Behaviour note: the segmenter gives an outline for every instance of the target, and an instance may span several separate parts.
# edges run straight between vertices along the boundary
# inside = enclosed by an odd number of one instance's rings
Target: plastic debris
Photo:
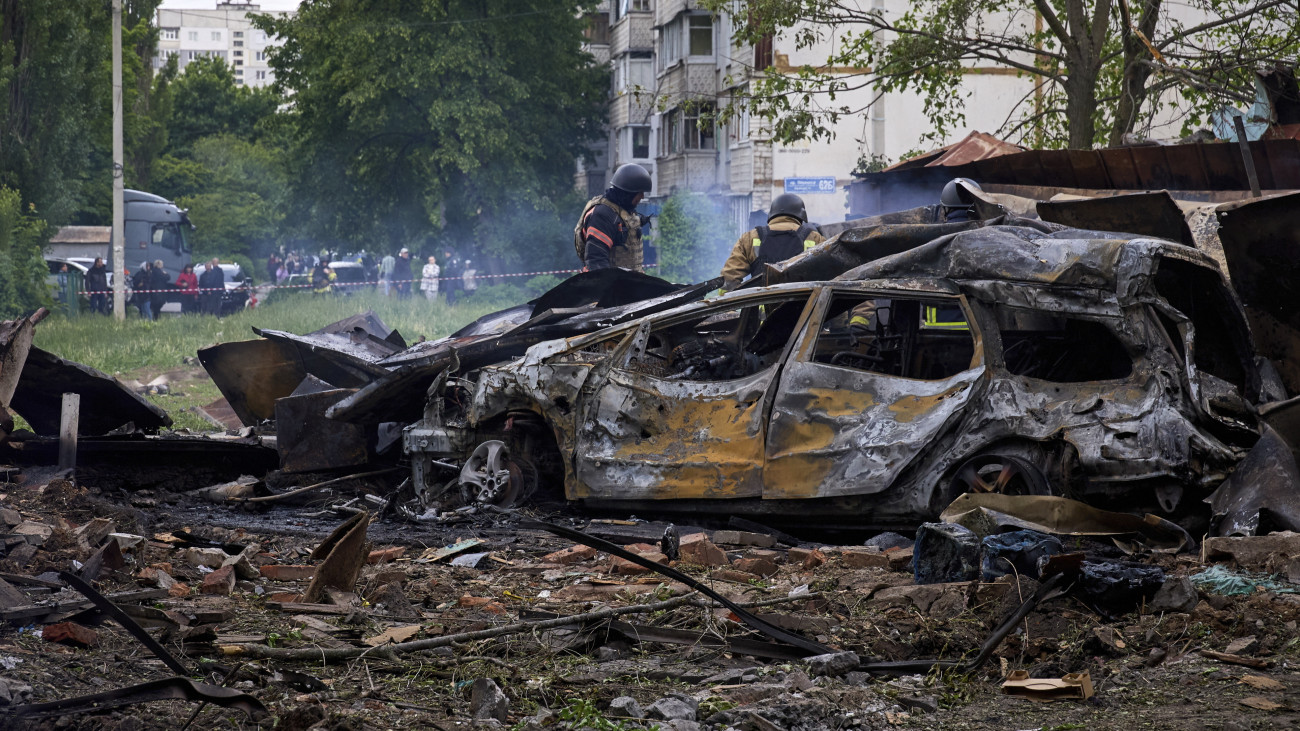
[[[1298,588],[1277,582],[1273,576],[1232,570],[1222,565],[1214,565],[1190,577],[1193,583],[1198,589],[1222,596],[1241,596],[1253,594],[1261,589],[1275,593],[1296,593]]]
[[[983,580],[990,581],[1008,574],[1015,574],[1037,579],[1040,575],[1040,564],[1048,558],[1064,551],[1062,542],[1056,537],[1031,530],[1018,530],[983,538],[981,557],[981,572]]]
[[[1093,696],[1094,692],[1088,672],[1066,674],[1060,678],[1030,678],[1028,672],[1023,670],[1011,671],[1002,687],[1003,693],[1021,697],[1038,702],[1045,702],[1061,700],[1085,700]]]
[[[1074,590],[1074,594],[1104,615],[1115,616],[1126,613],[1145,601],[1149,600],[1157,593],[1164,582],[1164,570],[1157,566],[1120,561],[1104,562],[1083,561],[1080,577]]]

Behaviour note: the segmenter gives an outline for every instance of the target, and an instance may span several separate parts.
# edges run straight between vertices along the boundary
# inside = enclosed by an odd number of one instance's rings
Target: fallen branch
[[[434,649],[464,642],[468,642],[565,626],[577,623],[601,620],[629,614],[647,613],[670,609],[694,603],[695,594],[691,593],[657,603],[607,608],[587,613],[540,621],[520,622],[482,630],[369,648],[274,648],[258,644],[220,645],[219,650],[223,655],[252,657],[290,661],[319,661],[326,663],[352,659],[367,654],[403,654]]]
[[[348,480],[359,479],[376,476],[402,470],[399,466],[369,472],[353,474],[302,487],[283,493],[273,495],[249,498],[231,498],[229,502],[273,502]]]

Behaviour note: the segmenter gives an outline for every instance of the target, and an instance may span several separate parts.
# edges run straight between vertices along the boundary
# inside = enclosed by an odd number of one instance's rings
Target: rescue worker
[[[628,163],[617,168],[605,193],[588,201],[575,228],[575,247],[587,271],[616,267],[639,272],[643,271],[642,227],[646,221],[635,211],[637,205],[652,188],[651,176],[645,168],[635,163]]]
[[[804,201],[796,194],[786,193],[775,197],[769,209],[766,226],[759,226],[744,233],[734,245],[721,273],[724,279],[724,289],[731,290],[738,286],[746,277],[761,273],[765,264],[775,264],[807,251],[826,239],[808,222]]]
[[[940,209],[944,222],[958,222],[979,220],[975,210],[975,193],[983,192],[978,183],[968,178],[957,178],[948,182],[944,187],[941,194]]]

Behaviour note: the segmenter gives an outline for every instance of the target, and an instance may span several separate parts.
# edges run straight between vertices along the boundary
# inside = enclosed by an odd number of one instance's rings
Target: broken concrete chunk
[[[832,653],[808,657],[804,660],[808,665],[810,673],[814,676],[838,677],[856,669],[860,663],[859,657],[855,652],[849,651]]]
[[[679,720],[684,721],[695,721],[698,710],[698,700],[685,696],[669,696],[658,700],[645,709],[645,718],[669,721]]]
[[[368,597],[368,601],[373,605],[378,606],[382,605],[384,614],[395,617],[404,618],[420,618],[420,613],[410,602],[397,583],[390,583],[382,586]]]
[[[6,678],[0,678],[0,706],[20,705],[29,702],[34,691],[32,686],[17,680]]]
[[[694,565],[710,567],[731,565],[727,555],[703,533],[695,533],[681,537],[679,547],[681,560]]]
[[[1197,591],[1191,580],[1186,577],[1168,578],[1147,605],[1148,609],[1153,612],[1191,612],[1197,604],[1199,599]]]
[[[25,537],[28,543],[35,546],[40,546],[53,535],[53,527],[47,524],[33,521],[24,521],[11,530],[13,534]]]
[[[914,578],[917,584],[931,584],[970,581],[978,578],[980,574],[980,541],[974,532],[963,526],[951,523],[923,523],[918,530],[915,545]]]
[[[221,549],[192,547],[185,550],[184,557],[187,564],[192,567],[203,567],[215,569],[222,567],[231,556]]]
[[[1233,560],[1239,568],[1272,570],[1275,563],[1279,564],[1276,568],[1283,569],[1285,559],[1300,555],[1300,533],[1287,531],[1260,536],[1230,537],[1208,537],[1204,543],[1204,550],[1207,561]]]
[[[503,723],[507,721],[509,706],[507,697],[497,684],[493,680],[486,678],[479,678],[473,682],[471,692],[471,717],[475,720],[495,720]]]
[[[24,520],[18,511],[6,508],[0,508],[0,523],[7,527],[12,527],[21,524]]]
[[[714,533],[713,539],[715,543],[728,545],[753,546],[764,548],[770,548],[776,544],[776,538],[767,534],[733,530],[719,530]]]
[[[1255,635],[1245,637],[1238,638],[1230,642],[1225,649],[1228,654],[1237,655],[1245,655],[1254,654],[1260,645]]]
[[[229,558],[221,565],[233,568],[237,577],[244,580],[253,580],[262,576],[259,569],[252,564],[251,557],[260,552],[260,546],[250,545],[238,555]]]
[[[641,719],[645,717],[644,712],[635,698],[628,696],[619,696],[610,701],[608,710],[610,715],[622,718]]]
[[[110,533],[108,537],[116,541],[120,550],[125,551],[133,548],[141,544],[145,541],[144,537],[139,535],[114,532],[116,533]]]
[[[873,537],[864,542],[864,546],[877,549],[883,552],[893,548],[900,548],[913,545],[915,540],[899,534],[895,532],[885,532]]]

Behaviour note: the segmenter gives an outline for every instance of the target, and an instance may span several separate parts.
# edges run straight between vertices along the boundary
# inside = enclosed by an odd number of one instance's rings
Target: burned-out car
[[[859,266],[831,281],[792,282],[731,293],[590,334],[535,345],[521,359],[462,375],[446,374],[431,387],[424,420],[407,427],[404,439],[418,489],[434,495],[450,478],[471,499],[513,502],[549,476],[563,479],[565,497],[595,505],[641,503],[648,509],[836,517],[846,522],[880,525],[934,516],[957,495],[967,491],[1060,494],[1169,514],[1200,500],[1228,475],[1259,435],[1254,404],[1278,397],[1276,384],[1254,355],[1241,308],[1211,259],[1179,243],[1041,226],[993,226],[964,231]],[[448,463],[465,464],[458,477],[440,472]]]

